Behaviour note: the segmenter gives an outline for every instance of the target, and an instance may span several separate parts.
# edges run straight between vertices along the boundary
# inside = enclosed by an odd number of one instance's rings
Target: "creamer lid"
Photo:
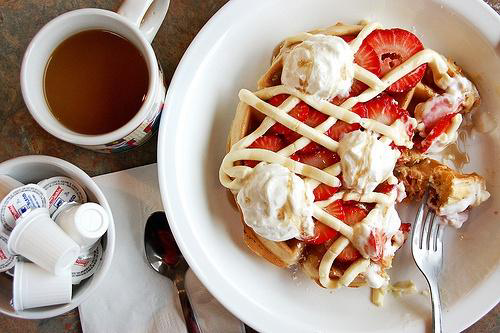
[[[8,237],[2,233],[0,233],[0,272],[5,272],[9,270],[15,266],[17,259],[16,255],[11,255],[7,249]]]
[[[83,280],[88,278],[94,274],[100,266],[102,260],[102,256],[103,250],[100,241],[93,246],[90,250],[82,252],[73,265],[71,269],[72,273],[72,284],[79,284]]]
[[[17,220],[26,213],[37,208],[48,208],[48,201],[46,191],[40,186],[33,184],[29,184],[12,190],[0,203],[0,222],[5,232],[10,233],[14,227]]]
[[[49,211],[52,216],[55,211],[65,203],[69,202],[73,202],[83,203],[87,202],[87,197],[86,193],[80,184],[76,181],[70,178],[61,176],[59,176],[46,179],[41,181],[37,184],[47,191],[47,195],[49,204]]]

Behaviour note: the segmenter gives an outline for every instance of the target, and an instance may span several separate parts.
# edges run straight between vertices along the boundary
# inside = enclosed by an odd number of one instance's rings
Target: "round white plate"
[[[377,308],[369,302],[369,288],[343,289],[333,292],[319,287],[301,274],[279,269],[251,253],[242,242],[242,228],[238,214],[228,202],[226,191],[219,183],[218,170],[226,150],[226,138],[238,101],[237,94],[240,88],[255,89],[257,80],[267,68],[274,46],[287,36],[340,21],[354,23],[364,19],[382,22],[387,27],[402,27],[415,32],[425,45],[453,58],[471,75],[478,86],[482,97],[480,112],[489,112],[500,121],[500,59],[500,18],[482,1],[408,1],[272,0],[233,0],[221,9],[207,24],[194,40],[181,61],[169,89],[159,137],[159,177],[164,205],[176,240],[194,272],[220,302],[249,325],[262,332],[318,332],[337,331],[422,332],[430,323],[430,300],[422,294],[398,298],[388,295],[384,308]],[[444,311],[443,323],[446,332],[460,331],[472,324],[500,300],[500,254],[498,250],[500,197],[500,177],[495,177],[495,170],[500,161],[499,146],[500,128],[486,135],[478,134],[468,142],[468,151],[472,161],[465,170],[475,170],[486,177],[492,198],[473,213],[468,223],[459,231],[449,229],[446,233],[445,260],[441,282]],[[391,275],[393,281],[412,278],[423,291],[426,287],[405,246],[398,254]],[[401,214],[404,221],[413,221],[413,213],[407,210]]]

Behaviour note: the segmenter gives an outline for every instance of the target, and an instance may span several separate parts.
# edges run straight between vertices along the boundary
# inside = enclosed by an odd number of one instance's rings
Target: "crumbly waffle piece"
[[[431,187],[429,204],[439,213],[442,208],[448,205],[458,202],[472,193],[474,193],[477,186],[484,192],[486,188],[485,181],[481,176],[476,173],[462,174],[434,160],[411,151],[407,151],[398,163],[395,169],[395,176],[404,183],[408,199],[413,200],[420,200],[423,196],[427,188]]]

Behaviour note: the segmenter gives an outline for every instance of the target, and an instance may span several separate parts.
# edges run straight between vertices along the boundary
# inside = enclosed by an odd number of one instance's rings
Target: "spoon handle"
[[[184,278],[177,278],[175,282],[183,313],[186,325],[187,331],[189,333],[202,333],[202,332],[197,322],[190,302],[184,285]]]

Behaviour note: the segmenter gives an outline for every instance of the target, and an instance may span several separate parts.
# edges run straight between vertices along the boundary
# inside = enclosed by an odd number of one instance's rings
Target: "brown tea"
[[[93,135],[108,133],[121,127],[134,117],[141,107],[148,92],[149,76],[146,62],[139,50],[128,40],[112,32],[101,30],[91,30],[78,33],[63,41],[53,52],[48,62],[45,70],[44,87],[46,100],[52,113],[64,126],[78,133]]]

